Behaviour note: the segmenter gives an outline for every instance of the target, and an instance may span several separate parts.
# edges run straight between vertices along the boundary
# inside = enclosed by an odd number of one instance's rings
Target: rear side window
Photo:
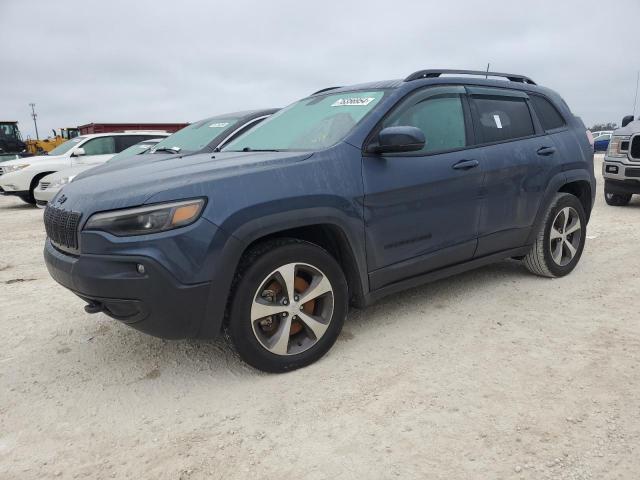
[[[476,128],[483,143],[505,141],[534,135],[535,131],[529,108],[524,98],[514,97],[472,96],[475,107]]]
[[[556,108],[545,98],[535,95],[531,95],[530,98],[531,102],[544,130],[547,131],[559,128],[565,125],[565,121]]]
[[[116,153],[119,153],[128,148],[142,141],[153,138],[158,138],[158,136],[148,135],[123,135],[115,137],[116,143]],[[162,136],[159,137],[162,138]]]
[[[464,113],[460,94],[443,94],[416,101],[413,96],[403,104],[384,121],[382,127],[399,126],[411,126],[416,127],[424,133],[426,140],[425,146],[418,152],[427,153],[457,149],[466,147],[466,137]],[[420,97],[420,93],[415,96]]]
[[[115,144],[114,137],[108,136],[104,137],[99,137],[89,140],[85,143],[80,146],[83,148],[87,156],[94,155],[115,154]]]

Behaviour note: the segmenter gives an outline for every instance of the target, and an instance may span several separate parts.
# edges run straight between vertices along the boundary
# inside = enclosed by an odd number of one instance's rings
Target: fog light
[[[141,264],[137,264],[137,272],[142,275],[145,274],[146,271],[144,266]]]
[[[618,174],[618,166],[614,165],[606,165],[605,171],[608,173]]]

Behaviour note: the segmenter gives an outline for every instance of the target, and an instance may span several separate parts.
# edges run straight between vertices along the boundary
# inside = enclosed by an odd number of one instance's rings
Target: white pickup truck
[[[633,116],[625,116],[622,121],[622,127],[614,131],[603,162],[603,176],[605,180],[604,192],[607,204],[614,206],[626,206],[630,201],[633,194],[640,194],[640,117],[634,121]]]

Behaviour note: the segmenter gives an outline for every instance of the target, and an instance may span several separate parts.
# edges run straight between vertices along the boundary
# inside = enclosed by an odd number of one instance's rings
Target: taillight
[[[594,146],[594,138],[591,131],[590,130],[586,130],[587,139],[588,139],[589,143],[593,149]]]
[[[630,136],[613,136],[609,144],[607,154],[608,157],[626,157],[628,152]]]

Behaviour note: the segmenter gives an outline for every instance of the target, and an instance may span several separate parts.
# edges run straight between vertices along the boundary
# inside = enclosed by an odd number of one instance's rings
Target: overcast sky
[[[19,120],[23,136],[35,136],[28,103],[35,102],[41,138],[55,128],[94,122],[191,122],[207,116],[244,109],[282,106],[323,87],[402,77],[421,68],[449,68],[484,69],[490,61],[492,70],[524,74],[558,91],[585,123],[620,121],[622,116],[632,112],[637,72],[640,68],[640,0],[597,1],[573,0],[535,1],[425,1],[320,1],[107,0],[0,0],[0,120]]]

